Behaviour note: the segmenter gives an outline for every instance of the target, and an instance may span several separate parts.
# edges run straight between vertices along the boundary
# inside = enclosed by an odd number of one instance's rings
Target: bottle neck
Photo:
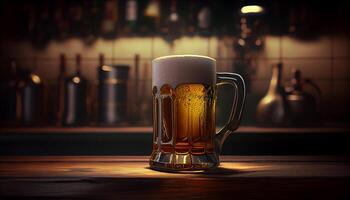
[[[81,66],[79,65],[77,65],[76,69],[76,73],[77,75],[81,75]]]
[[[301,91],[302,89],[301,73],[301,71],[299,70],[295,70],[293,73],[293,78],[291,82],[292,82],[293,88],[296,91]]]
[[[66,67],[65,58],[63,55],[61,55],[60,60],[60,75],[65,75],[66,71]]]
[[[79,75],[81,74],[81,57],[79,53],[76,57],[76,74]]]
[[[272,76],[270,83],[269,90],[268,92],[271,93],[280,93],[282,90],[282,64],[280,63],[273,67]]]
[[[104,55],[102,54],[100,54],[99,59],[99,66],[103,66],[104,64]]]

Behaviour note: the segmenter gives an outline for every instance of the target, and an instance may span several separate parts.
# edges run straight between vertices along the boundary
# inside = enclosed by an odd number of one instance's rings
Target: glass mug
[[[154,130],[153,141],[153,149],[150,160],[150,167],[155,170],[168,171],[197,170],[202,170],[218,166],[219,164],[219,155],[223,144],[228,135],[238,128],[245,99],[245,85],[244,81],[240,75],[233,73],[216,73],[216,60],[209,57],[193,55],[175,55],[157,58],[153,60],[152,65],[153,107],[153,126]],[[216,87],[223,84],[228,84],[232,86],[234,94],[233,102],[229,119],[225,126],[217,133],[215,123]]]

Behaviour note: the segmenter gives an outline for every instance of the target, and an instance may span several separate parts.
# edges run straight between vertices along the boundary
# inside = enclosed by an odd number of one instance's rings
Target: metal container
[[[130,67],[126,65],[115,65],[111,66],[103,65],[98,68],[98,78],[99,82],[98,87],[98,124],[104,126],[113,126],[118,124],[127,120],[127,84],[129,75],[129,71]]]
[[[68,126],[77,126],[86,124],[87,120],[86,89],[87,91],[87,81],[81,74],[81,58],[79,54],[76,57],[77,69],[75,75],[66,79],[65,82],[64,106],[63,125]]]
[[[320,125],[321,121],[321,114],[319,110],[316,98],[312,95],[305,91],[304,92],[303,86],[307,85],[311,86],[317,93],[320,98],[323,96],[320,89],[312,80],[308,79],[301,79],[301,70],[295,70],[293,73],[293,77],[291,81],[291,87],[287,90],[286,100],[288,107],[288,115],[290,122],[292,126],[316,126]]]

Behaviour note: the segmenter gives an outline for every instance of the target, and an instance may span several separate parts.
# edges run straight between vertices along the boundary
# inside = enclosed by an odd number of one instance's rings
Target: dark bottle
[[[209,6],[205,5],[202,7],[201,7],[198,13],[198,31],[200,35],[205,35],[205,36],[209,35],[211,26],[211,10]]]
[[[155,34],[156,34],[159,29],[160,23],[160,1],[158,0],[151,0],[147,2],[147,6],[146,4],[144,4],[144,15],[141,14],[140,17],[140,28],[142,32],[142,29],[146,29],[148,33],[149,32]],[[142,7],[142,3],[144,3],[146,2],[140,2],[141,6],[140,4],[141,9],[139,10],[143,10]],[[142,27],[145,26],[147,27]]]
[[[85,78],[81,74],[81,55],[77,53],[76,58],[76,72],[73,76],[66,79],[65,83],[64,106],[64,114],[63,125],[68,126],[75,126],[82,125],[86,123],[87,116],[86,101],[86,96],[87,82]]]
[[[269,88],[267,93],[258,104],[256,116],[257,120],[257,124],[260,126],[287,126],[287,112],[285,94],[284,88],[281,82],[282,80],[282,66],[281,62],[273,67],[272,77],[271,79]]]
[[[193,36],[196,32],[197,22],[197,18],[196,13],[197,15],[196,6],[197,4],[195,0],[190,0],[192,1],[189,1],[187,9],[186,22],[186,34]]]
[[[107,0],[105,2],[101,26],[101,32],[103,37],[108,38],[114,38],[117,34],[118,14],[118,5],[119,5],[117,0]]]
[[[83,40],[85,44],[90,45],[94,42],[95,42],[98,37],[100,34],[101,29],[102,13],[102,8],[101,4],[105,2],[103,2],[98,0],[85,0],[83,3],[84,16],[83,21],[84,31],[86,32]]]
[[[83,7],[82,2],[78,1],[70,1],[68,9],[69,22],[69,26],[70,34],[73,36],[82,37],[80,36],[85,36],[86,32],[86,30],[84,30],[84,20],[83,22],[84,16],[84,11]]]
[[[60,57],[59,71],[59,75],[57,81],[57,105],[56,120],[57,124],[61,125],[62,123],[64,111],[64,104],[65,86],[65,79],[67,78],[66,71],[66,58],[64,54],[61,54]]]
[[[137,28],[138,18],[138,2],[135,0],[127,0],[126,2],[126,6],[125,17],[126,23],[125,32],[128,33],[135,33]]]
[[[101,53],[99,56],[99,67],[103,66],[105,63],[105,58],[104,54]]]
[[[10,71],[5,76],[1,77],[1,86],[0,93],[1,91],[0,108],[0,119],[2,122],[6,122],[6,124],[15,122],[16,120],[16,102],[17,88],[17,84],[19,80],[17,72],[17,68],[15,60],[11,60],[10,67]]]
[[[23,70],[22,72],[21,79],[18,84],[17,110],[17,116],[20,121],[23,125],[38,125],[43,123],[43,119],[44,99],[44,93],[43,95],[44,89],[43,84],[41,78],[30,70]]]
[[[161,30],[161,32],[166,41],[172,43],[175,39],[180,37],[182,29],[180,28],[182,28],[178,11],[178,7],[177,2],[176,0],[171,0],[169,3],[171,4],[164,4],[165,9],[163,10],[165,11],[162,18],[163,23]]]
[[[127,83],[129,71],[129,66],[120,65],[110,66],[105,65],[101,65],[98,69],[98,78],[99,82],[98,89],[98,124],[105,126],[113,126],[126,121],[127,117]]]

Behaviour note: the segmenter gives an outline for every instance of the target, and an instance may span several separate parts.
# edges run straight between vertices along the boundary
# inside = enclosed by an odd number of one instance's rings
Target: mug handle
[[[245,101],[246,94],[245,83],[243,79],[239,74],[233,73],[223,72],[219,72],[221,73],[217,73],[217,86],[224,85],[231,85],[233,89],[234,95],[234,97],[228,122],[221,129],[215,136],[214,138],[215,144],[215,150],[218,156],[220,154],[222,146],[227,137],[238,128],[239,124],[240,124],[241,116],[243,109]]]

